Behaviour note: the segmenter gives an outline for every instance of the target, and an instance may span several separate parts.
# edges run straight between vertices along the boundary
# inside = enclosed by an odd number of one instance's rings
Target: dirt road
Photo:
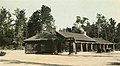
[[[0,66],[114,66],[112,65],[116,66],[120,66],[120,51],[116,51],[111,53],[104,53],[100,54],[100,53],[98,54],[94,52],[80,52],[76,55],[68,55],[68,53],[64,53],[59,55],[47,55],[43,54],[45,55],[37,54],[26,54],[25,55],[24,50],[6,50],[7,54],[4,56],[0,56]]]

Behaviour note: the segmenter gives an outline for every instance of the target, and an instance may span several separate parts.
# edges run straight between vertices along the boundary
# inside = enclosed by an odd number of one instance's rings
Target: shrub
[[[1,51],[0,54],[0,56],[2,56],[6,55],[6,52]]]

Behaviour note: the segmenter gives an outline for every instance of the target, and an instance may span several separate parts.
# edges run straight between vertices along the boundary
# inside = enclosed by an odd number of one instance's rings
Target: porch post
[[[108,44],[106,45],[107,47],[105,48],[108,48]]]
[[[91,51],[93,51],[93,43],[91,43]]]
[[[97,43],[93,45],[95,45],[95,51],[99,50],[98,49],[98,44]]]
[[[100,50],[101,48],[101,43],[100,45]]]
[[[70,37],[69,48],[69,56],[72,52],[73,54],[73,47],[72,42]]]
[[[88,44],[86,42],[86,51],[88,51]]]
[[[113,52],[115,49],[115,44],[113,44]]]
[[[80,46],[81,44],[81,52],[83,52],[83,47],[81,42]]]
[[[76,48],[77,50],[76,45],[74,41],[72,45],[73,47],[73,51],[76,55],[77,53],[77,52]]]
[[[105,44],[103,44],[103,49],[105,52]]]

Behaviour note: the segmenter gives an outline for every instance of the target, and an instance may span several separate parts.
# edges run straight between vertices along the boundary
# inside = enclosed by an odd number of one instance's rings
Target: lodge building
[[[113,51],[115,50],[119,50],[120,46],[120,45],[116,43],[112,43],[101,38],[92,38],[84,34],[73,33],[67,32],[59,32],[55,31],[54,33],[46,32],[41,33],[37,34],[34,36],[24,40],[25,44],[25,53],[52,53],[56,54],[64,52],[70,52],[72,53],[74,49],[77,52],[95,52],[99,50],[100,49],[105,52],[106,52],[108,48],[112,49]]]

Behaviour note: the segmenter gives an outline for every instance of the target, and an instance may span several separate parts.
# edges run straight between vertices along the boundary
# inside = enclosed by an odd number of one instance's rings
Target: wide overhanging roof
[[[77,33],[65,32],[56,32],[58,33],[64,37],[66,37],[64,38],[74,37],[74,39],[80,41],[78,40],[83,41],[90,41],[95,42],[97,40],[95,40],[90,37],[86,35]]]
[[[55,34],[49,33],[38,33],[40,34],[36,34],[36,35],[24,40],[25,41],[34,41],[47,40],[55,40],[57,38]]]
[[[113,43],[108,41],[101,38],[92,38],[96,40],[96,43],[105,44],[113,44]]]

